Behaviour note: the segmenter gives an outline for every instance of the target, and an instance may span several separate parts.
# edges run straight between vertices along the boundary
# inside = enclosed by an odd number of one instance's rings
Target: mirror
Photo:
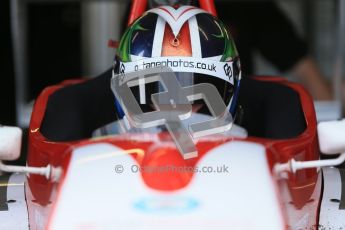
[[[7,161],[15,160],[20,156],[22,137],[22,131],[19,127],[0,126],[0,161],[3,160],[9,160]]]
[[[345,153],[345,119],[341,120],[335,121],[320,122],[318,125],[318,134],[320,149],[323,154],[331,155],[336,154]]]

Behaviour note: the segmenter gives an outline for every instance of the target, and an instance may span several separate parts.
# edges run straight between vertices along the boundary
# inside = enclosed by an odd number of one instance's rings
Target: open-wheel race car
[[[27,167],[9,166],[0,161],[0,171],[17,173],[0,175],[0,229],[195,229],[342,229],[345,225],[344,171],[333,167],[345,161],[345,121],[322,122],[318,126],[312,98],[302,86],[277,77],[258,77],[242,80],[238,104],[241,108],[241,118],[236,120],[232,131],[194,139],[198,155],[190,159],[184,159],[167,129],[152,129],[148,131],[120,133],[115,130],[111,135],[102,128],[111,123],[117,125],[120,120],[116,121],[114,99],[110,86],[112,69],[92,80],[68,81],[45,89],[36,100],[30,121]],[[19,156],[21,131],[17,128],[0,127],[0,160],[13,160]],[[137,0],[132,3],[131,21],[139,17],[146,9],[146,1]],[[201,0],[200,7],[211,13],[215,11],[213,1]],[[342,154],[336,159],[321,160],[321,151],[325,154]]]

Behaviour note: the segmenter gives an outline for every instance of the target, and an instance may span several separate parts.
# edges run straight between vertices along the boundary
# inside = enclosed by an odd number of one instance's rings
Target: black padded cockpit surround
[[[48,100],[44,117],[40,129],[42,134],[49,140],[58,142],[67,141],[74,141],[91,137],[93,131],[113,121],[116,119],[115,102],[114,96],[110,87],[110,80],[112,75],[111,70],[109,70],[97,77],[78,84],[69,85],[58,90],[51,95]]]
[[[306,130],[307,126],[299,94],[296,91],[289,87],[278,83],[256,80],[251,78],[242,80],[242,84],[239,97],[239,105],[241,105],[243,109],[243,115],[241,124],[248,132],[250,136],[274,139],[288,139],[296,137],[301,134]]]
[[[56,91],[49,97],[44,117],[40,128],[41,132],[48,140],[58,142],[71,141],[75,141],[91,137],[93,131],[116,120],[115,99],[110,87],[111,70],[109,70],[97,77],[82,83],[67,86]],[[244,78],[242,82],[239,98],[239,104],[243,109],[243,114],[242,121],[240,125],[245,128],[250,136],[273,139],[287,139],[296,137],[302,133],[306,128],[306,123],[298,93],[286,86],[278,83],[259,81],[252,78]]]

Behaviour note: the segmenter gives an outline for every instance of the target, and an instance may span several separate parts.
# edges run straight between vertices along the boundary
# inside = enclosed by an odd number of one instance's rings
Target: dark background
[[[12,52],[12,48],[10,32],[10,25],[9,0],[2,0],[0,3],[0,54],[1,55],[0,62],[0,80],[1,84],[0,93],[0,124],[15,125],[15,106],[14,83],[14,73]]]
[[[66,78],[81,77],[81,71],[80,16],[80,3],[75,2],[69,3],[52,3],[44,4],[30,3],[28,6],[27,25],[28,37],[27,42],[28,52],[28,63],[29,89],[28,96],[32,101],[47,86],[60,82]],[[0,98],[0,124],[7,125],[15,125],[16,120],[15,105],[14,65],[13,61],[10,18],[10,0],[0,0],[0,25],[1,57],[0,61],[1,65],[0,72],[1,81]]]

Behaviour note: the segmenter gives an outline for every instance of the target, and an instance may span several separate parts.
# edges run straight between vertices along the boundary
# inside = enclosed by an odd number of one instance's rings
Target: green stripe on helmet
[[[130,62],[131,60],[130,49],[131,51],[131,43],[133,35],[134,32],[138,30],[147,30],[140,25],[140,21],[146,14],[136,20],[125,32],[120,41],[119,47],[117,53],[117,54],[122,62]]]
[[[226,27],[223,22],[222,22],[218,20],[218,21],[220,24],[224,34],[225,34],[224,38],[225,40],[225,44],[223,56],[222,55],[221,61],[223,61],[223,62],[230,58],[231,59],[233,59],[238,56],[238,52],[237,50],[233,39],[226,28]]]

